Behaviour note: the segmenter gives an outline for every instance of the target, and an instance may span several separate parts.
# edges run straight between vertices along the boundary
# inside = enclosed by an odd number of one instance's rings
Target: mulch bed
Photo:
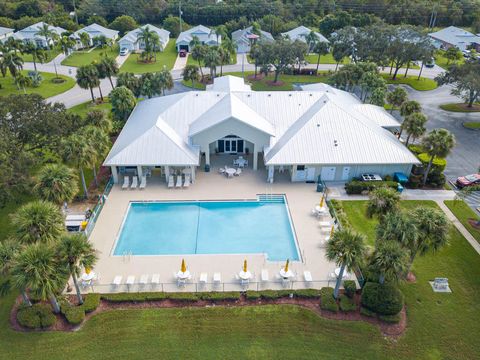
[[[276,82],[269,80],[265,82],[268,86],[274,86],[272,87],[278,86],[282,86],[286,83],[283,81],[278,81]]]
[[[262,74],[258,73],[256,77],[255,76],[254,74],[252,75],[247,76],[247,79],[251,81],[259,81],[265,78],[265,76],[262,72]]]
[[[480,223],[477,219],[469,218],[468,221],[469,224],[474,228],[478,230],[480,230]]]
[[[202,308],[220,306],[226,307],[245,306],[280,305],[297,305],[308,309],[325,318],[335,320],[358,321],[364,321],[378,326],[384,336],[393,337],[401,336],[405,330],[407,325],[407,321],[405,307],[401,312],[401,321],[397,324],[390,324],[382,321],[375,317],[370,317],[362,315],[359,310],[360,298],[357,293],[355,300],[358,307],[358,311],[348,312],[333,312],[322,310],[319,305],[319,299],[283,298],[272,300],[259,299],[257,300],[247,300],[245,296],[241,296],[240,300],[234,301],[225,300],[219,301],[200,300],[194,301],[184,301],[167,299],[155,301],[133,302],[125,302],[117,303],[101,300],[99,307],[93,312],[86,314],[85,320],[82,324],[75,326],[68,324],[63,315],[58,314],[56,324],[50,328],[34,330],[23,328],[17,321],[17,314],[18,308],[21,303],[21,297],[18,298],[11,311],[10,316],[10,322],[13,329],[17,331],[26,332],[53,331],[77,331],[93,316],[102,312],[116,310],[159,308],[171,308],[194,307]],[[71,294],[71,298],[72,303],[76,300],[75,296]]]

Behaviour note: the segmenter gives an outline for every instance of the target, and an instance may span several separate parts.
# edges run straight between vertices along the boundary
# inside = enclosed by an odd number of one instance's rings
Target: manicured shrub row
[[[236,301],[240,299],[240,293],[238,292],[208,292],[204,293],[196,294],[200,297],[199,298],[203,300],[221,300]]]
[[[404,303],[404,297],[400,290],[395,286],[391,284],[380,284],[371,282],[367,282],[362,291],[362,295],[361,302],[363,306],[380,315],[396,315],[402,310]]]
[[[82,305],[82,307],[85,313],[89,313],[94,311],[95,310],[96,310],[100,303],[100,294],[94,293],[93,293],[86,295],[84,298],[84,302]]]
[[[81,323],[85,318],[85,312],[82,306],[72,306],[65,310],[65,317],[68,323],[73,325],[77,325]]]
[[[37,303],[30,307],[26,306],[19,309],[17,313],[17,320],[20,325],[27,328],[34,329],[46,328],[50,327],[54,325],[56,321],[56,317],[52,312],[51,308],[48,304]]]
[[[362,306],[360,309],[360,313],[363,315],[370,317],[376,317],[376,313],[370,310],[369,309]]]
[[[387,323],[399,323],[401,319],[400,313],[393,315],[379,315],[378,318],[383,321]]]
[[[398,183],[394,181],[360,181],[354,180],[346,183],[345,187],[347,194],[361,194],[364,192],[369,192],[379,187],[387,187],[393,189],[397,191]]]
[[[334,293],[334,289],[329,287],[325,287],[320,290],[321,299],[320,302],[320,306],[322,310],[325,310],[333,312],[338,312],[338,305],[333,295]]]
[[[345,294],[347,297],[352,298],[354,297],[356,290],[356,285],[355,281],[351,280],[345,280],[343,283]]]
[[[162,292],[151,292],[153,293],[146,292],[141,293],[125,293],[103,294],[101,295],[101,299],[111,302],[138,302],[151,301],[162,300],[166,299],[166,294]]]
[[[349,312],[356,311],[357,307],[353,299],[350,298],[345,295],[341,295],[339,299],[339,306],[341,311],[345,312]]]
[[[146,292],[144,293],[138,292],[140,293],[124,293],[106,294],[102,294],[101,298],[110,302],[134,302],[155,301],[167,299],[178,301],[186,301],[209,300],[230,300],[234,301],[240,298],[240,292],[212,292],[198,293],[182,292],[174,293],[154,292],[150,293]]]

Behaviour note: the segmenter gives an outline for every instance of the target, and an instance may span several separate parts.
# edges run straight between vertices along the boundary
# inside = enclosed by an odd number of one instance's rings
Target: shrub
[[[360,313],[363,315],[370,317],[376,317],[376,313],[372,311],[367,308],[362,306],[360,309]]]
[[[223,300],[236,301],[240,299],[240,293],[238,292],[207,292],[199,294],[200,299],[205,300]]]
[[[356,291],[356,285],[355,281],[351,280],[345,280],[343,283],[345,294],[347,296],[350,298],[353,298]]]
[[[325,310],[334,312],[338,312],[338,305],[334,297],[333,298],[334,290],[334,289],[329,287],[325,287],[320,290],[321,302],[320,306],[322,310]]]
[[[21,307],[17,313],[17,320],[21,326],[26,327],[32,329],[47,328],[52,326],[56,323],[56,318],[54,314],[53,314],[49,305],[39,303],[29,307]]]
[[[398,183],[394,181],[351,181],[346,183],[345,187],[347,194],[361,194],[366,191],[368,192],[380,187],[385,187],[397,190]]]
[[[296,290],[294,293],[295,296],[299,298],[320,298],[320,290],[314,289],[305,289],[301,290]]]
[[[379,319],[387,323],[399,323],[401,319],[400,313],[393,315],[379,315]]]
[[[350,298],[345,295],[341,295],[339,299],[339,306],[341,311],[345,312],[349,312],[356,311],[357,307],[354,301]]]
[[[446,159],[442,158],[435,157],[432,163],[431,169],[430,170],[430,174],[434,173],[439,174],[443,173],[445,169],[447,163]],[[425,153],[421,153],[417,155],[418,158],[426,168],[429,162],[431,157],[429,154]]]
[[[101,299],[111,302],[140,302],[149,301],[162,300],[166,298],[166,294],[162,292],[147,292],[143,293],[126,293],[104,294],[101,295]]]
[[[71,307],[72,307],[71,303],[65,298],[59,298],[58,301],[60,306],[60,310],[61,314],[65,315],[66,311]]]
[[[385,284],[381,285],[377,283],[369,282],[363,287],[361,302],[363,306],[381,315],[394,315],[399,313],[403,307],[404,301],[403,295],[397,287],[391,284]]]
[[[261,298],[261,296],[260,292],[254,291],[247,291],[246,294],[246,299],[249,300],[257,300]]]
[[[100,303],[100,294],[94,293],[85,296],[83,305],[82,306],[85,313],[88,313],[93,311],[96,310]]]
[[[168,293],[166,294],[166,298],[177,301],[197,301],[199,298],[198,294],[194,293],[190,293],[186,292],[184,293],[181,292],[177,293]]]
[[[82,306],[73,306],[69,308],[68,308],[65,313],[65,317],[68,323],[73,325],[77,325],[81,323],[85,318],[85,312]]]
[[[409,150],[416,155],[417,155],[424,152],[424,150],[421,146],[412,144],[409,144],[408,147]]]

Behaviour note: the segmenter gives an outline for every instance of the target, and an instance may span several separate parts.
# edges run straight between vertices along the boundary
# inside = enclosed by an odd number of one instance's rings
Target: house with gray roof
[[[13,34],[13,38],[27,42],[34,42],[38,47],[47,48],[47,39],[43,36],[38,35],[38,33],[43,26],[45,24],[48,26],[49,30],[56,34],[56,35],[61,36],[66,30],[60,27],[50,25],[43,22],[38,22],[38,23],[31,25],[26,28],[16,32]],[[53,39],[48,40],[50,46],[53,45]]]
[[[160,42],[162,50],[166,47],[169,41],[170,37],[170,32],[164,29],[159,28],[150,24],[147,24],[140,27],[129,32],[125,35],[119,40],[119,50],[126,48],[130,51],[139,51],[144,49],[145,45],[143,41],[138,39],[138,37],[142,30],[148,27],[150,31],[154,31],[158,35]]]
[[[14,33],[14,29],[4,27],[0,27],[0,42],[3,41],[9,37],[11,37]]]
[[[79,49],[85,47],[80,40],[80,33],[88,33],[90,40],[89,46],[93,46],[95,42],[95,38],[102,36],[110,40],[115,41],[118,37],[118,31],[106,28],[98,24],[94,23],[87,26],[73,33],[71,36],[76,42],[76,48]]]
[[[207,27],[202,25],[198,25],[188,30],[181,32],[177,38],[176,43],[177,51],[184,50],[190,53],[190,43],[196,36],[202,44],[210,46],[220,45],[222,40],[220,35],[215,34],[211,29]]]
[[[289,39],[293,42],[297,40],[304,42],[306,42],[306,38],[312,31],[312,30],[304,26],[300,26],[298,27],[293,29],[287,32],[281,33],[282,36]],[[328,39],[320,33],[318,32],[314,32],[315,34],[318,38],[320,42],[324,42],[329,43]]]
[[[235,31],[231,34],[233,42],[237,45],[237,53],[241,54],[250,52],[251,45],[255,42],[259,41],[262,42],[273,42],[274,40],[273,36],[268,32],[260,30],[260,35],[254,34],[252,31],[253,27],[251,26],[244,29],[240,29]]]
[[[470,32],[460,28],[453,26],[451,26],[438,31],[428,34],[430,38],[432,38],[434,44],[437,48],[446,49],[451,47],[455,47],[462,51],[466,50],[470,47],[474,47],[478,51],[480,51],[480,34],[476,35]]]

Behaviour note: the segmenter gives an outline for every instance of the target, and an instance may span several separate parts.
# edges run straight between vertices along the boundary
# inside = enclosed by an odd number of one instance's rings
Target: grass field
[[[474,228],[468,221],[468,219],[473,219],[480,220],[478,214],[473,211],[465,202],[461,201],[449,200],[445,200],[444,202],[447,207],[452,211],[457,218],[480,244],[480,230]]]
[[[104,49],[98,48],[93,49],[95,50],[89,51],[88,50],[82,51],[75,51],[62,61],[61,65],[78,67],[88,65],[95,61],[100,61],[102,57],[106,55],[109,57],[116,58],[118,55],[118,44],[112,48],[108,47]]]
[[[191,55],[192,54],[189,54],[187,60],[187,65],[197,65],[198,67],[198,61],[194,60]],[[236,64],[236,54],[232,56],[229,63],[227,64],[231,65]],[[218,67],[218,72],[220,71],[220,67]]]
[[[158,52],[156,62],[146,64],[138,61],[139,54],[132,53],[125,62],[120,69],[121,72],[131,72],[136,74],[140,74],[148,72],[156,72],[162,70],[165,66],[169,71],[173,68],[177,55],[175,44],[175,39],[170,39],[166,47],[163,52]]]
[[[464,122],[463,125],[464,127],[469,129],[476,130],[480,129],[480,122]]]
[[[476,103],[470,108],[464,103],[450,103],[448,104],[444,104],[440,105],[440,108],[446,111],[455,112],[480,112],[480,103]]]
[[[51,73],[40,72],[43,78],[43,80],[40,86],[36,88],[32,87],[26,87],[26,94],[37,93],[46,98],[62,93],[72,88],[75,84],[75,80],[67,76],[59,75],[59,77],[66,81],[62,83],[53,83],[51,80],[57,76],[55,74]],[[6,96],[12,94],[24,94],[23,89],[18,90],[14,82],[13,78],[8,74],[5,78],[0,76],[0,96]],[[21,72],[26,75],[27,75],[29,71],[25,70]]]
[[[459,60],[455,62],[450,61],[446,58],[444,56],[445,51],[441,50],[437,50],[434,56],[435,61],[436,65],[437,65],[447,70],[449,66],[455,63],[456,64],[461,64],[465,63],[465,58],[463,57]]]
[[[77,114],[81,116],[85,116],[88,112],[95,109],[102,110],[103,110],[108,113],[111,109],[111,105],[109,101],[108,97],[104,97],[105,101],[105,102],[101,104],[95,105],[90,101],[77,105],[69,109],[70,112]]]
[[[328,53],[330,54],[322,55],[320,58],[320,64],[335,64],[337,63],[333,57],[332,53]],[[318,56],[317,54],[310,54],[306,56],[306,61],[311,64],[317,64]],[[346,57],[339,63],[342,64],[347,64],[351,62],[350,58]]]
[[[45,52],[47,57],[44,62],[45,63],[47,63],[51,61],[57,56],[61,53],[61,51],[57,49],[54,49],[50,50],[46,50]],[[31,54],[23,54],[21,56],[25,63],[26,62],[33,62],[33,58]],[[38,60],[37,63],[39,63]]]
[[[397,74],[396,80],[391,80],[391,75],[387,74],[381,74],[389,84],[403,84],[411,86],[414,90],[423,91],[433,90],[437,88],[438,84],[432,79],[421,77],[419,81],[417,76],[409,76],[405,77],[401,74]]]

